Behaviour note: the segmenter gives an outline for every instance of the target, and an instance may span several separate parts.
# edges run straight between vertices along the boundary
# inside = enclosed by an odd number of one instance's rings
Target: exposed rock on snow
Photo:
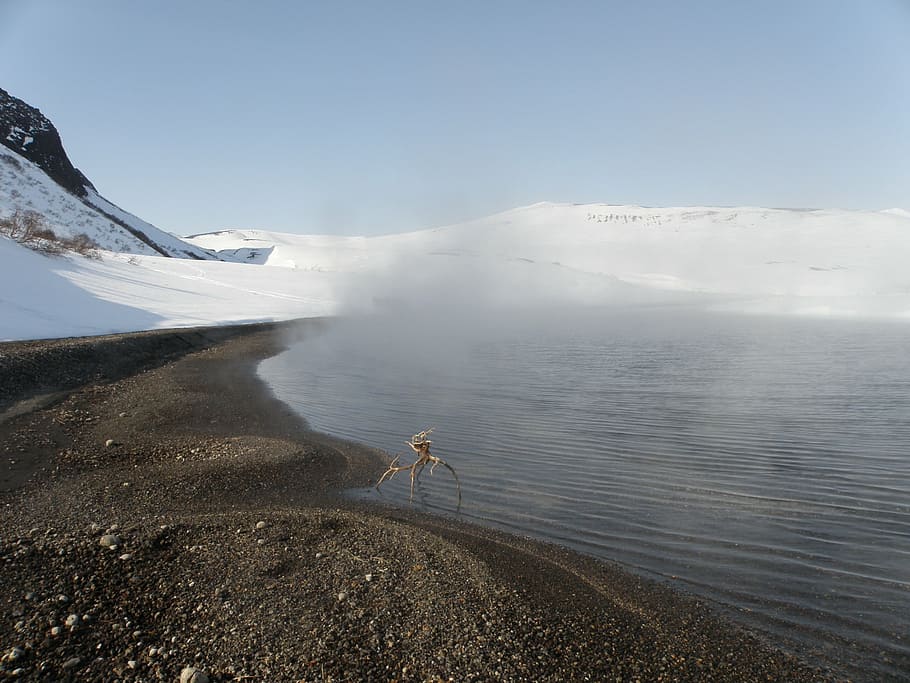
[[[89,189],[94,190],[94,186],[70,161],[62,145],[59,133],[49,119],[38,110],[0,88],[0,143],[38,166],[59,185],[78,197],[85,197]]]
[[[51,229],[63,238],[85,233],[104,249],[117,252],[197,259],[211,259],[216,257],[204,249],[191,245],[121,209],[100,195],[90,181],[70,162],[55,126],[37,109],[0,89],[0,186],[0,217],[22,210],[36,211],[44,217]]]

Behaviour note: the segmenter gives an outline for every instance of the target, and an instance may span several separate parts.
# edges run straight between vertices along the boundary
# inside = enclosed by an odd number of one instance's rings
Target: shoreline
[[[474,680],[813,681],[836,680],[723,618],[700,601],[620,568],[559,547],[420,512],[351,501],[339,495],[344,488],[371,486],[385,467],[379,451],[314,432],[255,375],[259,361],[281,351],[287,341],[320,321],[251,327],[172,352],[162,365],[154,354],[141,365],[73,387],[0,422],[4,486],[0,496],[0,655],[0,678],[17,671],[16,680],[176,680],[185,667],[198,667],[213,680],[398,681]],[[92,345],[94,340],[54,340],[58,355],[69,344]],[[4,343],[0,355],[17,353]]]

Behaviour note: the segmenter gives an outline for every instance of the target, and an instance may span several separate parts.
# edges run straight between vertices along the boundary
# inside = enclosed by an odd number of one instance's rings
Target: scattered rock
[[[269,524],[265,521],[258,521],[255,526],[256,529],[259,530],[265,529],[268,525]]]
[[[81,663],[81,658],[77,657],[74,657],[67,660],[61,667],[66,670],[71,669],[77,666]]]
[[[76,614],[70,614],[65,621],[65,625],[70,628],[74,628],[78,627],[81,623],[80,617]]]
[[[26,654],[24,650],[18,647],[14,647],[2,657],[2,662],[14,662],[19,660],[23,658]]]
[[[55,626],[50,629],[50,635],[54,637],[58,637],[62,634],[63,630],[61,626]]]
[[[109,534],[104,535],[100,538],[99,543],[102,547],[114,548],[118,547],[121,543],[121,539],[115,534]]]
[[[112,439],[107,439],[105,442],[105,447],[108,448],[114,447],[117,443]]]
[[[203,671],[194,667],[186,667],[181,672],[180,679],[180,683],[210,683],[209,676]]]
[[[119,415],[120,418],[123,418],[127,417],[127,413],[125,412],[120,412]]]
[[[27,506],[0,505],[0,604],[6,607],[0,654],[13,661],[0,665],[0,682],[17,669],[24,680],[159,680],[198,683],[215,680],[440,680],[451,675],[453,680],[780,680],[821,683],[825,678],[797,674],[790,660],[770,657],[735,630],[730,638],[699,610],[690,614],[634,578],[613,584],[613,574],[603,569],[606,584],[659,626],[656,635],[627,608],[611,610],[590,586],[565,572],[547,569],[526,588],[517,578],[539,571],[520,554],[496,551],[486,566],[486,540],[460,545],[386,518],[338,511],[279,495],[270,510],[271,488],[260,506],[257,479],[248,480],[242,461],[197,485],[198,475],[209,472],[209,463],[189,472],[174,466],[171,441],[147,443],[145,435],[125,434],[129,447],[104,451],[98,434],[87,430],[73,451],[74,457],[100,453],[98,466],[48,473]],[[292,489],[268,441],[255,451],[277,468],[262,470],[261,481]],[[561,551],[540,557],[541,568],[567,563]],[[174,440],[184,453],[197,435]],[[69,618],[79,611],[80,627],[69,632]],[[410,567],[448,567],[420,572],[409,578]],[[73,594],[67,605],[56,602],[63,589]],[[270,548],[249,546],[249,538],[262,538]],[[102,534],[121,549],[110,555]],[[201,452],[218,453],[214,437]],[[121,486],[126,477],[137,479],[129,492]],[[124,537],[110,522],[124,520]],[[685,659],[670,659],[678,645]],[[660,630],[667,612],[671,631]],[[22,599],[32,590],[38,595],[31,603]],[[295,473],[300,465],[296,456],[288,466]],[[213,399],[210,408],[221,411],[222,401]]]

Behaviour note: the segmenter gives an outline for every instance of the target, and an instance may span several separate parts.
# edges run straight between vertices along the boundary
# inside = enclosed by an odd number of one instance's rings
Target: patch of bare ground
[[[270,394],[254,373],[257,361],[280,350],[283,333],[267,328],[233,336],[163,363],[87,384],[0,423],[5,490],[0,497],[0,676],[17,680],[176,681],[187,668],[196,669],[196,680],[233,681],[823,681],[831,678],[713,614],[704,605],[614,567],[554,547],[423,514],[349,504],[336,495],[342,488],[373,485],[386,467],[382,453],[315,433]]]

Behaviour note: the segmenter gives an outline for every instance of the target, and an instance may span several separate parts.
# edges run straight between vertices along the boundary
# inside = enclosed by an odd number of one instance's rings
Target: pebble
[[[105,442],[105,446],[106,448],[110,448],[116,445],[114,440],[112,439],[107,439]]]
[[[4,661],[9,662],[13,662],[18,660],[25,656],[25,651],[18,647],[13,647],[3,658]]]
[[[265,529],[268,525],[269,524],[265,521],[258,521],[255,526],[256,529],[259,530]]]
[[[122,418],[128,417],[126,412],[121,412],[120,414],[119,412],[119,417]]]
[[[125,553],[119,556],[119,560],[126,561],[132,559],[132,554],[130,553]]]
[[[69,669],[73,668],[77,666],[81,663],[81,658],[77,657],[74,657],[67,660],[62,666],[63,669]]]
[[[55,626],[50,629],[50,632],[51,636],[56,637],[61,635],[63,631],[62,627],[56,626]]]
[[[114,548],[118,547],[121,543],[121,539],[115,534],[109,534],[104,535],[100,538],[99,543],[102,547]]]
[[[194,667],[186,667],[181,671],[180,678],[180,683],[210,683],[209,676],[203,671]]]
[[[71,614],[65,619],[65,624],[67,627],[74,628],[79,626],[81,622],[80,617],[76,614]]]
[[[29,647],[0,667],[0,681],[21,666],[27,679],[146,680],[193,683],[254,675],[260,680],[287,680],[301,662],[317,661],[338,644],[323,678],[389,681],[407,664],[403,678],[434,680],[438,670],[464,680],[698,680],[697,663],[672,665],[659,675],[660,655],[679,644],[687,659],[692,652],[706,656],[702,680],[727,676],[731,680],[810,680],[777,674],[773,661],[759,668],[732,672],[736,662],[720,655],[732,651],[724,638],[716,657],[700,638],[701,625],[661,634],[661,613],[654,615],[660,649],[654,648],[650,628],[622,609],[615,618],[598,600],[590,600],[597,613],[588,611],[590,585],[566,602],[566,612],[536,601],[537,590],[512,599],[507,581],[485,578],[493,572],[460,571],[442,579],[425,570],[425,582],[412,594],[395,579],[415,563],[442,552],[436,542],[424,553],[425,532],[376,520],[369,535],[355,523],[321,527],[322,511],[300,513],[299,524],[280,513],[269,518],[264,532],[249,512],[228,513],[216,523],[187,524],[178,495],[156,507],[154,485],[142,483],[158,465],[137,478],[137,489],[149,487],[147,508],[132,510],[131,501],[108,508],[101,484],[119,492],[110,473],[99,470],[86,481],[99,489],[94,495],[46,499],[54,528],[24,512],[14,529],[40,523],[22,544],[39,549],[41,562],[28,555],[11,573],[18,578],[3,590],[6,609],[0,657],[18,642]],[[248,549],[249,520],[254,519],[254,535],[277,547],[288,533],[294,558],[301,557],[298,580],[308,586],[309,599],[283,599],[280,583],[260,579],[263,565],[281,559],[271,548]],[[228,611],[215,613],[206,599],[215,587],[211,580],[233,587],[238,598]],[[70,634],[64,626],[56,638],[47,637],[72,606],[95,615]],[[123,514],[125,539],[115,555],[97,551],[101,534],[120,535],[109,523]],[[505,562],[495,564],[507,577],[533,571],[520,554],[504,553]],[[549,582],[571,581],[564,589],[575,594],[576,584],[568,572],[543,573],[539,595],[546,600]],[[446,558],[482,565],[470,543],[464,551],[445,545]],[[368,581],[392,584],[389,595],[368,595],[375,590],[361,585]],[[171,534],[148,534],[137,530],[167,529],[163,519],[181,520]],[[371,558],[397,552],[389,574]],[[7,539],[5,519],[0,550],[18,552],[15,535]],[[344,547],[370,558],[371,564],[352,564]],[[137,565],[115,560],[131,547],[138,552]],[[54,590],[73,590],[72,602],[58,605]],[[79,650],[82,662],[66,672],[59,667]],[[200,559],[181,550],[191,543],[200,543]],[[456,595],[446,610],[438,611],[440,595]],[[14,600],[30,590],[40,597],[31,603]],[[144,590],[136,592],[126,578],[134,572]],[[10,630],[21,606],[29,616]],[[148,625],[151,631],[130,636],[134,629]],[[404,596],[408,603],[399,611],[393,604]],[[167,453],[167,441],[149,453]],[[190,510],[197,510],[199,501],[187,496]],[[742,639],[736,634],[728,640],[737,648]],[[210,609],[194,611],[200,599]],[[321,583],[322,599],[311,599]],[[66,557],[56,557],[58,547],[67,549]],[[222,565],[223,572],[198,571]],[[492,612],[481,620],[479,606]],[[368,632],[361,625],[375,615]],[[287,626],[278,616],[287,608]],[[671,624],[682,623],[674,609]],[[187,577],[198,575],[195,590]],[[618,590],[641,584],[631,580]],[[45,503],[26,506],[43,511]],[[163,564],[177,555],[173,568]],[[75,527],[59,520],[76,520]]]

